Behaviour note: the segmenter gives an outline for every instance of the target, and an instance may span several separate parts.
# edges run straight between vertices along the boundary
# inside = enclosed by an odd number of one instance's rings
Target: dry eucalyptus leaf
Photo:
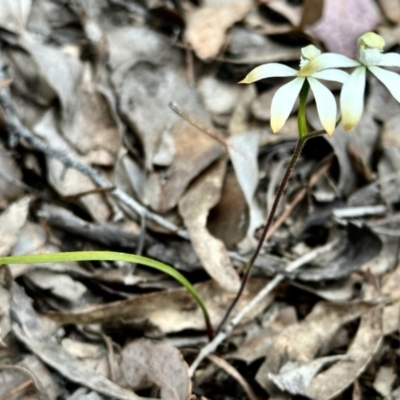
[[[153,342],[149,340],[141,339],[130,343],[122,349],[122,358],[121,367],[125,378],[129,385],[135,390],[145,388],[156,384],[160,391],[160,398],[164,400],[187,400],[191,393],[191,382],[189,376],[188,367],[181,354],[176,348],[165,342]]]
[[[375,30],[379,20],[379,10],[374,0],[324,0],[324,4],[322,16],[316,24],[306,29],[307,33],[322,41],[330,52],[340,53],[350,57],[356,57],[357,40],[364,32]]]
[[[249,212],[247,203],[242,190],[238,182],[235,172],[227,170],[221,194],[221,198],[217,205],[211,209],[209,215],[207,223],[207,228],[211,234],[217,238],[222,240],[228,248],[238,244],[245,236],[247,232],[249,223]]]
[[[55,190],[62,196],[74,196],[94,190],[96,186],[86,175],[72,168],[66,169],[64,165],[55,158],[47,157],[48,171],[48,177],[49,181]],[[34,128],[36,134],[51,144],[51,146],[57,149],[73,155],[78,158],[79,157],[66,140],[58,133],[55,111],[54,109],[50,109]],[[89,194],[84,196],[79,196],[79,201],[86,207],[88,211],[95,221],[104,220],[108,219],[110,212],[107,205],[100,194]]]
[[[1,28],[16,34],[21,34],[25,29],[26,24],[28,19],[32,4],[32,0],[1,0],[0,3],[0,26]]]
[[[9,311],[10,307],[10,294],[6,284],[7,274],[11,275],[10,271],[8,266],[2,266],[0,269],[0,348],[3,340],[9,333],[11,329],[11,323]]]
[[[372,306],[360,303],[356,304],[337,305],[321,302],[315,305],[312,311],[308,314],[306,318],[297,324],[291,325],[282,330],[268,350],[266,355],[266,359],[258,371],[256,377],[258,382],[263,387],[272,395],[276,389],[269,377],[269,373],[278,374],[283,364],[288,361],[303,361],[312,360],[317,354],[324,356],[340,327],[347,323],[356,319],[371,310]]]
[[[202,77],[198,85],[198,90],[207,109],[210,113],[217,114],[228,114],[232,112],[244,88],[242,86],[225,82],[215,77],[215,71],[214,73]]]
[[[120,128],[118,118],[110,100],[111,95],[109,89],[96,80],[87,64],[84,69],[83,77],[81,82],[74,97],[74,109],[71,111],[70,118],[64,118],[62,126],[63,135],[74,147],[77,152],[85,155],[88,160],[92,163],[100,165],[111,166],[114,164],[120,145]]]
[[[89,391],[85,388],[78,388],[72,395],[67,397],[66,400],[105,400],[105,398],[104,397],[99,395],[95,392],[91,391]]]
[[[310,25],[316,22],[321,18],[323,11],[324,0],[305,0],[303,3],[303,11],[302,18],[300,24],[301,27],[306,27],[304,26]]]
[[[20,44],[33,58],[50,87],[58,94],[62,108],[62,113],[63,119],[69,119],[71,116],[75,107],[76,93],[82,74],[82,64],[78,59],[63,52],[58,48],[51,46],[42,44],[35,40],[33,36],[26,32],[20,39]]]
[[[324,366],[341,360],[352,361],[353,359],[346,355],[338,355],[336,356],[327,356],[304,362],[293,362],[289,361],[282,366],[278,374],[269,373],[268,375],[272,382],[279,387],[280,390],[288,392],[293,395],[300,395],[307,396],[307,389],[313,379]]]
[[[348,223],[346,234],[341,231],[337,232],[338,239],[329,251],[322,253],[313,260],[313,265],[307,266],[294,273],[297,278],[303,281],[312,281],[317,282],[323,280],[332,280],[341,279],[349,276],[351,272],[358,270],[375,257],[379,255],[382,248],[382,243],[378,236],[368,227],[364,227],[360,228],[354,224]]]
[[[11,290],[11,306],[13,322],[12,327],[14,335],[45,363],[57,371],[68,380],[80,384],[105,395],[123,400],[140,400],[141,398],[137,396],[132,392],[122,388],[96,372],[88,370],[82,362],[72,356],[56,341],[55,337],[49,336],[44,331],[41,321],[32,306],[30,298],[27,296],[21,287],[14,283]]]
[[[394,23],[399,23],[400,21],[400,3],[396,0],[379,0],[379,3],[387,19]]]
[[[296,27],[299,26],[302,19],[303,9],[302,5],[292,5],[285,0],[263,0],[267,7],[280,14],[286,18],[292,25]]]
[[[150,62],[154,64],[167,63],[179,64],[180,59],[179,54],[173,47],[172,43],[166,36],[162,35],[150,28],[145,26],[119,25],[105,26],[109,50],[109,60],[110,66],[115,73],[118,70],[124,74],[131,67],[140,62]]]
[[[373,387],[381,396],[385,397],[390,395],[392,391],[392,387],[397,377],[396,371],[391,367],[381,366],[378,371],[376,375],[375,379],[373,383]]]
[[[187,27],[185,33],[185,37],[187,41],[192,47],[198,57],[203,60],[208,60],[216,57],[225,43],[226,37],[226,31],[235,23],[243,19],[252,6],[251,0],[206,0],[201,8],[189,10],[187,17]]]
[[[119,328],[130,325],[130,321],[147,321],[155,326],[164,333],[178,332],[187,329],[205,330],[204,318],[200,309],[185,288],[179,288],[165,291],[151,293],[142,295],[136,298],[88,307],[82,310],[78,310],[70,313],[49,312],[48,316],[57,321],[63,323],[89,324],[94,323],[107,323]],[[209,312],[212,324],[216,326],[225,314],[227,308],[234,298],[235,294],[225,291],[214,281],[210,281],[194,285],[205,304]],[[238,313],[265,285],[267,280],[252,278],[249,282],[246,290],[232,314]],[[248,314],[243,322],[247,322],[256,316],[273,300],[274,296],[270,295],[265,298],[252,313]]]
[[[377,353],[383,337],[382,320],[382,307],[379,306],[364,314],[361,318],[361,321],[355,337],[350,345],[346,355],[354,360],[350,361],[340,361],[325,371],[319,374],[310,384],[307,389],[307,397],[317,400],[327,400],[332,399],[340,394],[358,378],[364,371],[371,360]]]
[[[223,58],[230,63],[239,64],[260,64],[270,62],[281,62],[295,60],[299,59],[301,48],[296,46],[283,46],[262,34],[241,26],[236,26],[232,29],[231,38],[227,51],[229,55]]]
[[[7,209],[0,214],[0,254],[3,256],[9,255],[12,249],[17,242],[19,233],[26,221],[28,215],[29,205],[31,200],[29,197],[25,197],[10,205]]]
[[[255,194],[258,183],[259,177],[257,159],[260,136],[259,132],[246,132],[248,133],[238,134],[229,137],[227,141],[229,154],[240,186],[243,192],[250,210],[250,220],[248,230],[248,237],[252,238],[256,229],[262,225],[264,221],[262,209],[255,198]]]
[[[393,333],[398,331],[400,327],[400,301],[388,305],[384,307],[383,314],[383,332],[385,336]]]
[[[179,202],[179,211],[189,232],[192,244],[196,253],[209,275],[224,289],[236,293],[240,285],[240,279],[237,273],[232,266],[228,253],[222,241],[213,237],[206,229],[207,219],[210,210],[219,201],[226,167],[226,160],[222,159],[214,164],[199,176],[192,184]]]
[[[10,156],[2,145],[0,143],[0,207],[5,208],[9,203],[11,201],[15,200],[23,194],[23,190],[16,185],[11,183],[14,181],[20,181],[22,178],[22,174],[19,166],[16,162],[13,157]]]
[[[73,304],[80,304],[83,296],[87,291],[87,288],[83,284],[67,275],[43,270],[34,269],[24,274],[33,285],[42,290],[48,291],[55,296],[56,296]]]

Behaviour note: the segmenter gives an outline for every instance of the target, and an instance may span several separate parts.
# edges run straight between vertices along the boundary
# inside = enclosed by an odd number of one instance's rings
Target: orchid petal
[[[335,99],[332,93],[322,84],[316,79],[310,77],[307,78],[315,98],[318,114],[322,125],[325,130],[329,136],[332,136],[335,130],[336,125],[336,121],[337,107]]]
[[[400,77],[397,73],[390,71],[385,70],[375,66],[371,66],[367,68],[386,86],[386,87],[395,99],[400,103]]]
[[[241,81],[238,83],[244,83],[246,84],[261,80],[262,79],[274,77],[281,77],[296,76],[297,71],[285,65],[277,63],[270,63],[268,64],[264,64],[255,68]]]
[[[312,75],[313,78],[322,79],[326,80],[339,82],[343,84],[346,82],[350,75],[347,73],[343,71],[335,69],[327,69],[329,70],[320,71],[313,74]]]
[[[291,112],[293,108],[295,102],[303,85],[305,78],[297,78],[292,81],[282,86],[276,93],[272,101],[271,108],[271,127],[273,132],[276,133],[283,127]]]
[[[356,67],[360,65],[360,63],[345,56],[339,54],[333,53],[324,53],[312,60],[308,63],[299,71],[298,76],[311,76],[316,72],[321,71],[326,69],[341,68],[345,68]]]
[[[366,67],[360,66],[352,73],[347,81],[343,86],[341,93],[340,102],[342,117],[342,122],[344,130],[348,131],[354,128],[359,122],[362,115],[364,104],[365,79],[366,73]]]
[[[376,65],[384,67],[400,67],[400,54],[396,53],[387,53],[381,55],[381,59]]]

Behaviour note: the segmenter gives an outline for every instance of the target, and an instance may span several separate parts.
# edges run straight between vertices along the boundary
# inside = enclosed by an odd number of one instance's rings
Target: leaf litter
[[[280,135],[271,135],[269,105],[280,81],[262,82],[249,89],[236,85],[254,65],[266,62],[297,62],[301,46],[315,42],[327,50],[354,56],[356,38],[365,31],[378,29],[393,52],[398,52],[399,5],[391,0],[218,1],[36,0],[0,0],[1,91],[9,91],[18,124],[43,141],[49,150],[56,148],[102,176],[101,188],[87,168],[73,169],[58,152],[55,158],[8,128],[10,114],[3,113],[4,97],[0,97],[0,203],[1,255],[82,250],[114,250],[146,255],[164,261],[181,271],[196,287],[210,311],[212,325],[216,328],[237,291],[244,264],[254,248],[284,166],[294,147],[295,120],[293,115]],[[0,270],[0,398],[92,399],[114,398],[211,399],[278,398],[301,395],[311,399],[356,398],[397,398],[399,386],[400,277],[399,266],[399,106],[376,79],[369,77],[365,114],[359,127],[352,133],[337,131],[331,139],[314,139],[307,144],[278,211],[278,222],[256,263],[255,272],[233,316],[237,315],[280,273],[281,283],[252,310],[190,378],[188,367],[204,344],[205,328],[201,313],[188,293],[160,273],[119,262],[65,263],[3,266]],[[296,271],[284,272],[287,265],[328,243],[327,249]],[[308,118],[311,127],[319,129],[313,99],[309,97]],[[176,103],[193,123],[181,117],[169,106]],[[125,194],[114,198],[114,188]],[[306,187],[300,201],[296,197]]]

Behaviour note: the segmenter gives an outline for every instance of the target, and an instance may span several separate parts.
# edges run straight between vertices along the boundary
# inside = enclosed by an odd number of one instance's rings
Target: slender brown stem
[[[240,288],[237,294],[227,310],[223,318],[215,332],[215,336],[219,333],[225,324],[234,308],[238,302],[245,288],[250,276],[251,271],[255,261],[259,254],[273,222],[276,212],[278,206],[288,182],[295,165],[298,160],[304,146],[308,139],[320,136],[326,132],[322,131],[317,131],[306,135],[298,140],[290,161],[277,191],[267,222],[263,230],[262,234],[255,251],[246,265]]]
[[[244,290],[249,278],[252,267],[261,250],[269,230],[271,226],[280,200],[282,196],[291,175],[293,169],[301,153],[307,138],[298,139],[298,140],[290,161],[283,178],[279,186],[266,224],[264,228],[255,251],[249,261],[247,262],[239,291],[227,310],[215,333],[217,335],[225,324],[230,315],[240,298]]]

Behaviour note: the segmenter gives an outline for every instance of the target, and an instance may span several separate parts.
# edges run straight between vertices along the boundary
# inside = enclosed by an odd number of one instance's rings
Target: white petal
[[[366,68],[362,66],[357,68],[350,76],[346,83],[344,84],[341,92],[340,103],[342,118],[342,123],[345,130],[348,131],[354,128],[359,122],[361,118],[363,110],[364,102]]]
[[[339,54],[331,53],[325,53],[312,60],[302,68],[297,75],[300,76],[308,76],[312,75],[316,72],[321,71],[326,69],[339,68],[345,68],[356,67],[360,65],[360,63],[345,56]]]
[[[307,78],[315,98],[318,114],[323,127],[330,137],[332,136],[335,130],[337,108],[335,99],[332,93],[323,85],[316,79],[311,77]]]
[[[252,83],[259,80],[272,77],[281,77],[296,76],[297,71],[285,65],[276,63],[270,63],[268,64],[264,64],[255,68],[241,81],[238,83]]]
[[[400,67],[400,54],[396,53],[387,53],[381,55],[381,60],[376,65],[382,66],[385,67]]]
[[[322,79],[326,80],[339,82],[343,84],[344,83],[346,82],[350,75],[347,73],[343,71],[335,69],[327,69],[329,70],[320,71],[313,74],[312,75],[313,78]]]
[[[271,108],[271,127],[273,132],[276,133],[283,127],[293,108],[295,102],[303,85],[305,78],[297,78],[292,81],[282,86],[276,93],[272,101]]]
[[[400,103],[400,75],[394,72],[385,70],[375,66],[371,66],[367,68],[386,86],[386,87],[395,99]]]

